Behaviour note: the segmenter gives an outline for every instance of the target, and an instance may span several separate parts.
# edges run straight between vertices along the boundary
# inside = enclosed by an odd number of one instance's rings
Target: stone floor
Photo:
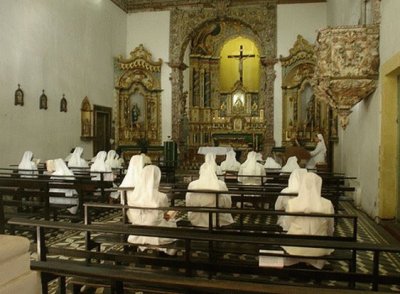
[[[400,228],[400,226],[391,224],[385,224],[381,225],[377,224],[362,212],[353,207],[352,203],[348,201],[341,203],[341,212],[348,214],[358,215],[358,241],[363,242],[382,244],[400,244],[400,239],[395,238],[400,236],[396,228]],[[79,248],[84,246],[84,235],[73,232],[54,232],[46,234],[47,244],[54,246]],[[381,264],[380,271],[383,273],[396,273],[400,274],[400,256],[393,254],[384,254],[381,259]],[[372,254],[367,253],[360,255],[357,259],[357,270],[362,272],[365,271],[370,271],[372,262]],[[121,219],[119,212],[105,213],[97,215],[97,221],[104,222],[117,222]],[[347,234],[351,224],[343,223],[339,223],[336,229],[336,234],[341,235]],[[380,287],[380,291],[400,292],[400,285],[390,285]],[[107,293],[106,289],[94,289],[87,286],[83,293]],[[267,221],[259,218],[247,218],[245,222],[254,223],[259,223]],[[334,268],[339,267],[346,269],[347,265],[341,262],[333,263],[330,266]],[[32,233],[25,231],[17,231],[17,234],[26,236],[32,240]],[[276,279],[270,279],[274,283],[282,283],[289,284],[296,281],[280,281]],[[328,282],[321,284],[327,286],[341,286],[334,282],[326,281]],[[57,282],[51,284],[52,293],[56,293]],[[361,285],[357,284],[357,289],[369,289],[369,285]],[[104,250],[116,250],[115,246],[107,248],[107,244]],[[36,258],[36,254],[32,253],[32,258]],[[221,274],[220,278],[225,278]],[[389,226],[390,230],[386,230]]]

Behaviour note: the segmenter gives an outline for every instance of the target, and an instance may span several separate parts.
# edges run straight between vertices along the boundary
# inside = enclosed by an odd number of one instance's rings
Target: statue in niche
[[[227,107],[225,99],[221,104],[220,107],[220,116],[226,116],[226,113]]]
[[[258,114],[258,105],[256,101],[253,101],[253,103],[251,107],[251,115],[253,116],[257,116]]]
[[[131,118],[132,124],[133,124],[137,123],[140,115],[140,110],[137,104],[138,103],[135,103],[132,108],[131,111]]]
[[[244,111],[244,94],[241,92],[237,93],[236,92],[233,96],[233,111],[236,112],[240,112]]]
[[[306,125],[307,127],[311,127],[315,126],[314,118],[315,108],[315,97],[316,96],[312,95],[310,100],[307,103],[306,120]]]

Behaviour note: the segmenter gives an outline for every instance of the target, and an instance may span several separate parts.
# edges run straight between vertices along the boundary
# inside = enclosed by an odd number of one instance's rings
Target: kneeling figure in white
[[[137,182],[135,189],[128,198],[128,205],[130,206],[143,207],[143,209],[129,209],[127,213],[128,218],[133,225],[157,226],[164,227],[176,227],[176,222],[172,220],[168,221],[164,218],[164,211],[153,209],[144,209],[148,208],[166,207],[169,205],[167,195],[158,191],[161,178],[161,171],[157,166],[149,165],[144,167],[140,176],[140,181]],[[128,238],[128,242],[138,244],[162,245],[170,243],[175,241],[175,239],[156,237],[130,235]],[[174,254],[175,252],[164,248],[160,248],[157,250],[170,254]],[[139,249],[144,250],[147,248],[142,246]]]
[[[334,209],[332,203],[321,196],[322,178],[315,174],[310,172],[302,176],[299,192],[297,197],[289,200],[287,205],[286,212],[296,212],[313,213],[334,214]],[[287,222],[289,227],[287,234],[302,235],[332,236],[334,231],[334,223],[333,218],[323,218],[300,216],[291,216]],[[284,250],[291,255],[310,256],[321,256],[328,255],[334,251],[333,249],[304,247],[295,247],[283,246]],[[324,266],[325,260],[289,258],[285,260],[285,265],[291,265],[300,262],[304,262],[320,269]]]

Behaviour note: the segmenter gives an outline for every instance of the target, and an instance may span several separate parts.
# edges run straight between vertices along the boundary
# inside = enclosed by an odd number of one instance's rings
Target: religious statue
[[[243,60],[247,58],[252,58],[256,56],[254,54],[250,54],[244,55],[243,52],[243,45],[240,45],[240,54],[238,55],[228,55],[228,58],[237,58],[239,62],[239,80],[242,84],[243,82]]]
[[[242,93],[237,93],[233,95],[233,111],[236,112],[242,112],[244,109],[244,94]]]
[[[132,108],[131,113],[131,117],[132,123],[136,123],[138,121],[140,114],[140,110],[137,104],[138,103],[135,103]]]

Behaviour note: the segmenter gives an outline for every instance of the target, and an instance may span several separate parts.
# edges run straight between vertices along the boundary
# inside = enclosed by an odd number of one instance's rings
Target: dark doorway
[[[111,138],[111,128],[112,112],[112,108],[102,106],[94,105],[94,136],[93,153],[95,156],[98,152],[103,150],[106,151],[110,150],[111,146],[110,140]]]

